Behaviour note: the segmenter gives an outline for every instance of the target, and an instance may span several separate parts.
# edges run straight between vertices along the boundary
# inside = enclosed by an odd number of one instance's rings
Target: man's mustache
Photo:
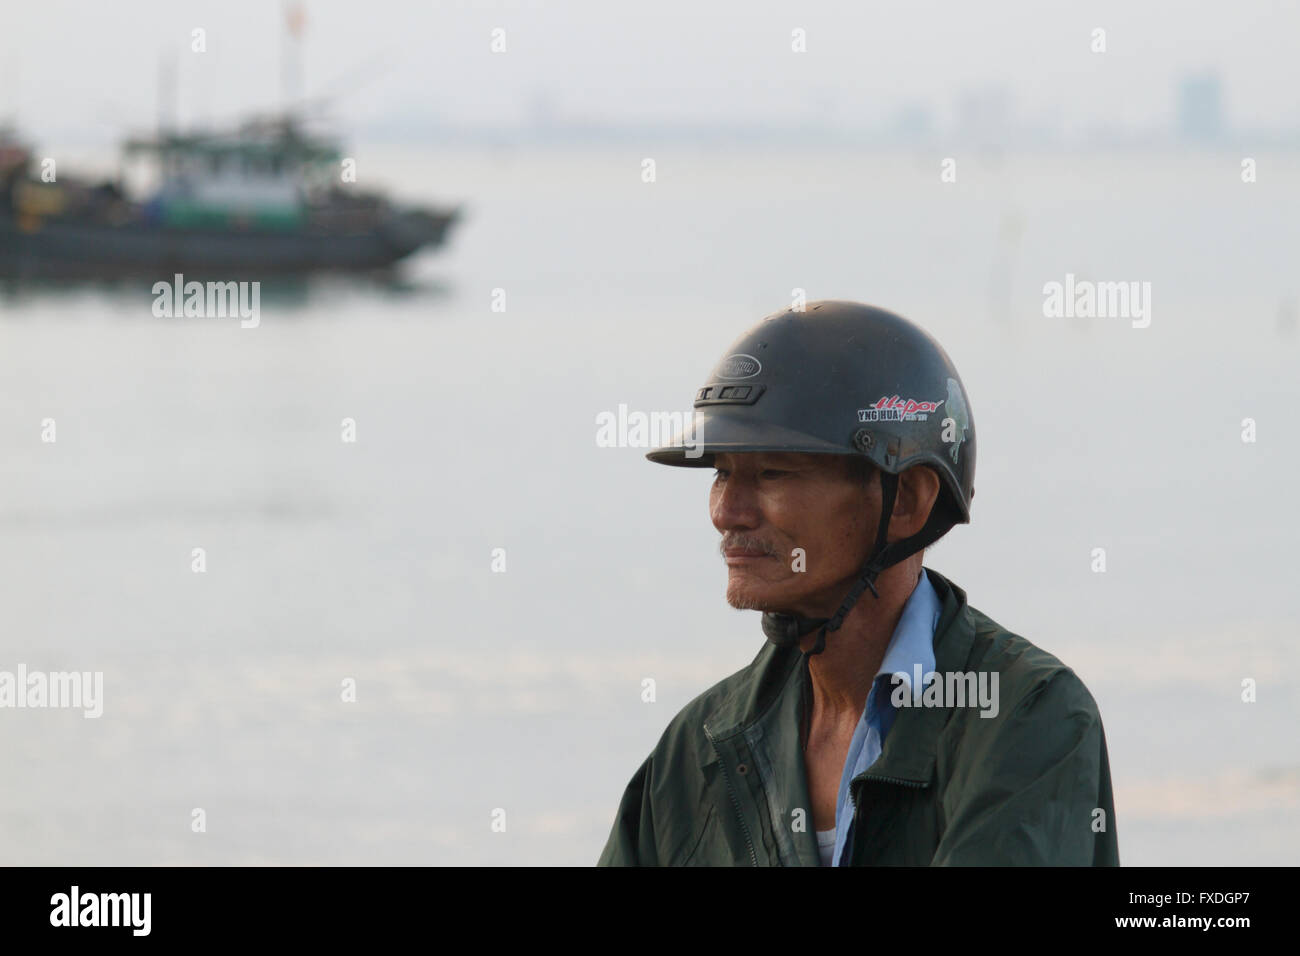
[[[776,554],[776,549],[772,544],[758,537],[739,533],[732,533],[723,536],[719,545],[719,552],[725,557],[726,550],[741,550],[748,553],[770,556]]]

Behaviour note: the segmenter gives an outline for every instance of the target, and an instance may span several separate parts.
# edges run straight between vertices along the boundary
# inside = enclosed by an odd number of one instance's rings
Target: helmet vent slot
[[[694,403],[694,407],[728,404],[753,405],[765,390],[765,386],[760,384],[748,384],[742,385],[726,383],[718,383],[699,388]]]

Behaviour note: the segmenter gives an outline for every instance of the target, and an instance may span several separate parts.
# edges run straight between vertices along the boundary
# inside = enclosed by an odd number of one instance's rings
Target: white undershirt
[[[837,832],[835,828],[823,831],[816,831],[819,852],[822,866],[831,866],[833,861],[833,856]]]

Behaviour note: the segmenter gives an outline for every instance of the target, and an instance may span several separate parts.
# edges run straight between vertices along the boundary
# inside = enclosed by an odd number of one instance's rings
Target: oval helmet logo
[[[717,377],[727,379],[741,379],[753,377],[761,371],[762,366],[758,359],[747,354],[735,354],[726,358],[721,364]]]

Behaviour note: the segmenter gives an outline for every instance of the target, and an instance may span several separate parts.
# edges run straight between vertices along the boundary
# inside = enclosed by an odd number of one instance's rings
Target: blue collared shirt
[[[861,718],[855,730],[848,752],[838,792],[836,815],[836,838],[832,865],[840,865],[851,834],[853,808],[850,796],[850,781],[870,767],[881,754],[884,741],[897,713],[889,698],[894,687],[890,676],[897,674],[912,688],[914,666],[920,665],[922,677],[935,669],[933,637],[942,608],[938,595],[923,568],[918,581],[906,603],[876,675]]]

